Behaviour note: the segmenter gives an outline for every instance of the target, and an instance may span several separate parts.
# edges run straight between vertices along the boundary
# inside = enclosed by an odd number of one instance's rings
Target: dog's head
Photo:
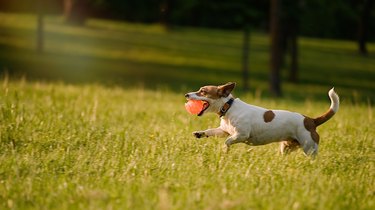
[[[205,86],[201,87],[198,91],[185,94],[186,99],[191,100],[199,100],[204,102],[203,108],[202,109],[198,114],[198,116],[202,116],[204,113],[209,112],[219,113],[220,110],[223,106],[228,100],[231,96],[232,98],[231,93],[237,83],[229,82],[227,84],[218,86],[211,86],[213,85]]]

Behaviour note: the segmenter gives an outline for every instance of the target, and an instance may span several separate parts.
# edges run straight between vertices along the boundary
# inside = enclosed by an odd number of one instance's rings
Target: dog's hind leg
[[[287,154],[294,151],[300,147],[300,143],[297,140],[293,139],[287,139],[287,140],[280,142],[280,151],[282,155]]]
[[[305,130],[307,131],[300,132],[298,135],[298,142],[300,143],[302,148],[304,152],[307,156],[316,156],[318,153],[318,148],[319,136],[315,130],[312,132]]]
[[[228,152],[230,147],[232,144],[243,143],[249,144],[248,141],[248,136],[238,134],[237,132],[236,134],[232,135],[226,139],[228,140],[225,141],[225,151]]]
[[[228,147],[232,145],[232,144],[241,143],[246,143],[248,139],[248,137],[243,135],[237,134],[235,134],[233,135],[228,138],[227,139],[225,142],[225,143]]]

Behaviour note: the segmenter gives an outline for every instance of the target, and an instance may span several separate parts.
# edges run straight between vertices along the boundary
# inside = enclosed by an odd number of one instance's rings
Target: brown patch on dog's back
[[[305,117],[304,120],[304,127],[309,131],[314,142],[318,144],[319,143],[319,139],[320,139],[319,135],[316,131],[316,125],[314,121],[314,119],[307,117]]]
[[[274,119],[275,115],[273,111],[271,110],[269,110],[265,112],[263,116],[264,120],[264,122],[268,123],[272,121]]]
[[[305,117],[304,122],[304,126],[308,131],[313,130],[317,129],[316,128],[316,124],[315,126],[314,120],[308,117]]]

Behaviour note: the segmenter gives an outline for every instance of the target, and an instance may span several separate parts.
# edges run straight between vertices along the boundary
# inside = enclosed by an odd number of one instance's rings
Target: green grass
[[[97,85],[68,85],[61,83],[47,83],[20,81],[10,81],[3,79],[0,91],[0,209],[7,209],[338,209],[373,209],[375,205],[374,195],[375,179],[374,152],[375,148],[373,124],[374,120],[373,107],[359,104],[342,104],[340,111],[334,118],[319,128],[321,137],[320,154],[315,160],[305,157],[301,150],[286,156],[278,155],[278,144],[255,147],[251,152],[247,152],[248,146],[239,144],[233,146],[229,154],[222,153],[223,138],[210,138],[197,140],[192,137],[192,131],[218,125],[219,119],[214,115],[208,115],[202,118],[190,115],[183,108],[184,99],[182,95],[164,89],[148,90],[143,88],[127,89]],[[240,96],[243,100],[271,108],[288,108],[314,117],[324,112],[329,107],[329,101],[320,102],[308,101],[304,102],[264,100],[246,94]]]
[[[89,20],[86,27],[66,26],[59,17],[46,17],[46,50],[42,55],[35,52],[35,16],[0,13],[0,71],[6,72],[0,80],[0,209],[315,209],[375,209],[375,140],[373,104],[375,97],[375,65],[374,52],[367,57],[357,56],[355,42],[300,38],[300,84],[283,83],[285,98],[275,99],[267,97],[268,51],[268,38],[265,34],[253,33],[251,39],[251,91],[242,93],[240,66],[242,36],[240,32],[186,28],[178,28],[168,32],[158,25],[140,25],[94,19]],[[234,145],[228,155],[222,152],[223,138],[212,138],[197,140],[192,137],[192,131],[218,126],[219,120],[214,114],[201,118],[190,115],[184,110],[184,92],[208,83],[217,84],[235,80],[239,85],[234,94],[249,103],[274,109],[288,109],[312,116],[320,116],[329,106],[327,91],[334,85],[342,100],[340,110],[334,118],[319,128],[321,139],[319,156],[315,159],[306,158],[300,150],[287,156],[278,155],[278,144],[255,147],[249,153],[247,145]],[[372,42],[369,46],[371,52],[375,51],[375,46]]]

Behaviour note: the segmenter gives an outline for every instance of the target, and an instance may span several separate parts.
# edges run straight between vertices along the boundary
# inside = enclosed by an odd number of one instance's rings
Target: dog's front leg
[[[219,137],[223,136],[227,136],[229,134],[220,128],[211,128],[213,129],[209,129],[202,131],[197,131],[193,132],[193,135],[197,138],[207,137],[214,136]]]

